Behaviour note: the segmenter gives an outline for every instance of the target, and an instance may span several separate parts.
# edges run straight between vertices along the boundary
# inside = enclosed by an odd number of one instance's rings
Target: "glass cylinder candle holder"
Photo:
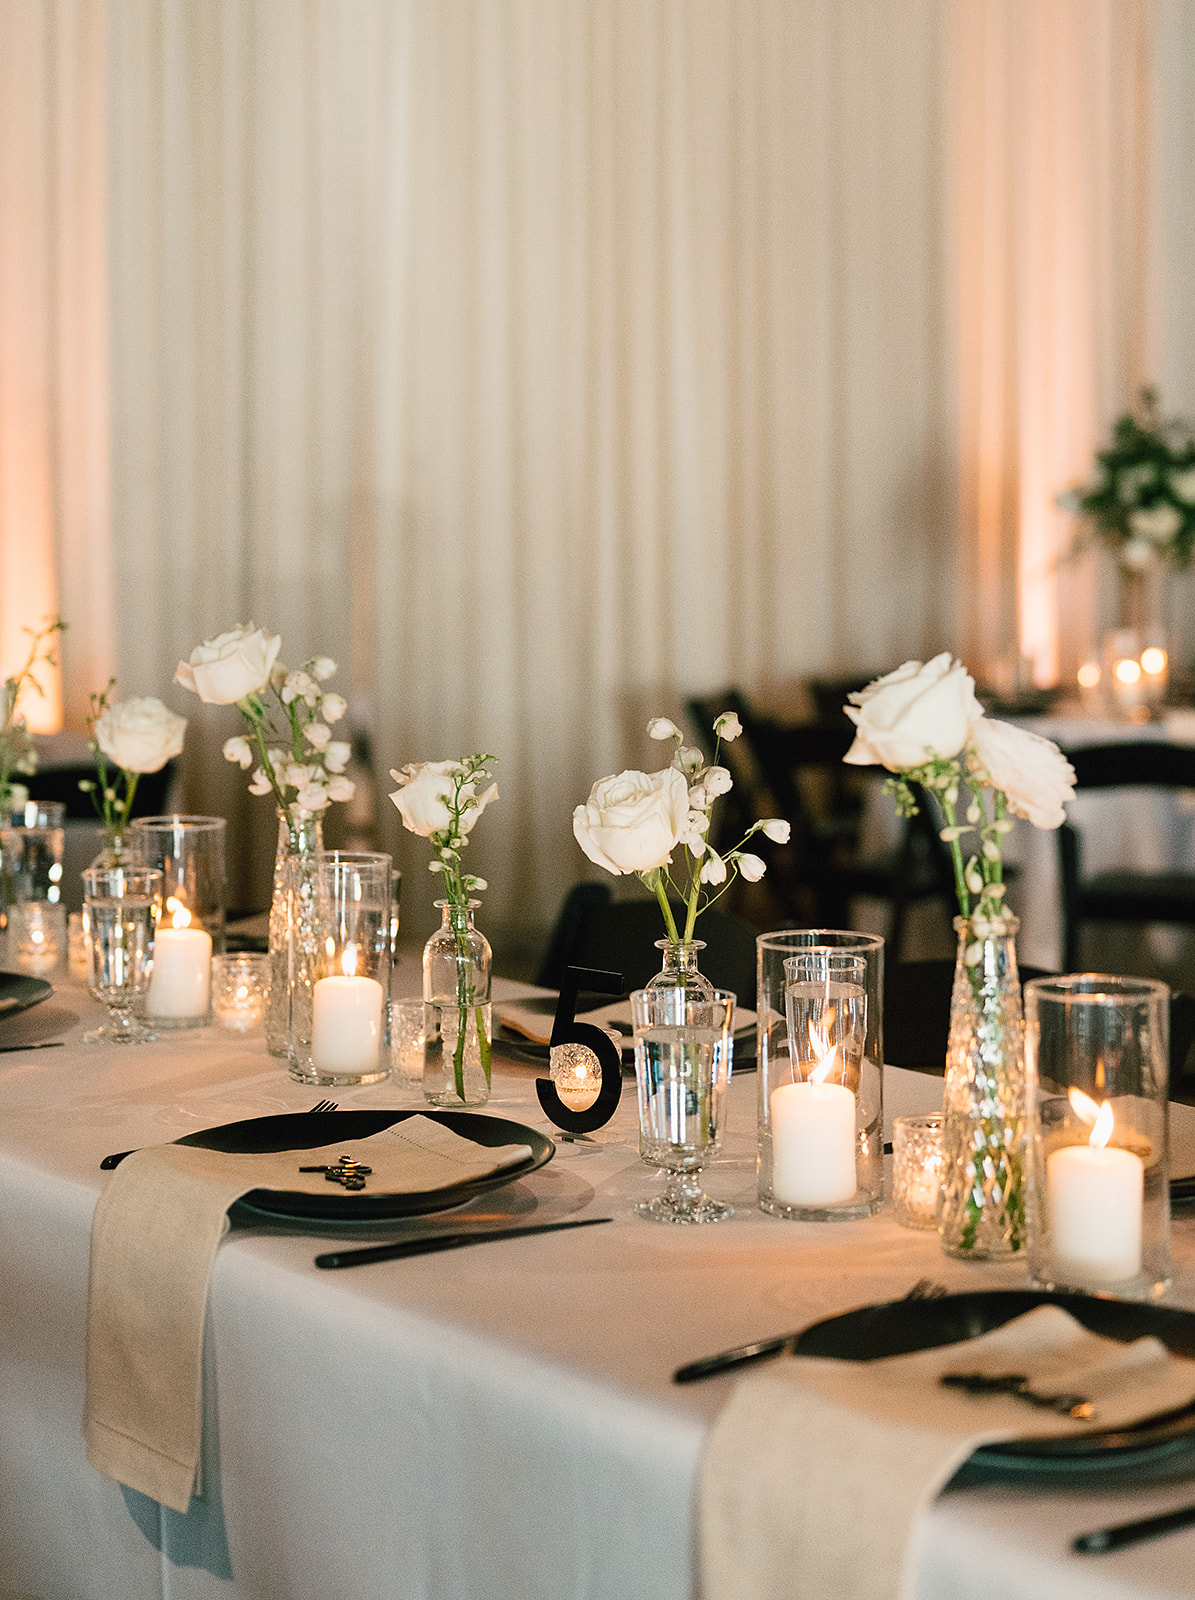
[[[387,1077],[391,1066],[383,1045],[390,971],[389,951],[391,860],[384,854],[332,851],[319,853],[316,860],[317,957],[310,1032],[292,1028],[290,1043],[290,1074],[299,1082],[327,1085],[367,1084]]]
[[[809,929],[761,935],[757,942],[758,1204],[771,1215],[793,1220],[847,1220],[874,1214],[882,1205],[882,1049],[883,938],[847,930]]]
[[[1047,1288],[1146,1299],[1162,1295],[1169,1283],[1168,1041],[1169,989],[1155,980],[1094,974],[1031,980],[1025,990],[1031,1138],[1028,1202],[1029,1269],[1034,1284]]]
[[[8,908],[14,904],[29,902],[61,903],[65,832],[64,828],[65,808],[63,803],[31,800],[0,815],[0,928],[6,924]]]
[[[218,954],[212,958],[212,1020],[218,1026],[232,1032],[247,1033],[263,1024],[267,1007],[270,978],[269,955],[253,953]]]
[[[155,941],[154,969],[144,1001],[145,1014],[157,1031],[205,1026],[210,1020],[212,954],[223,951],[225,912],[224,818],[175,814],[137,819],[126,836],[138,862],[163,872],[163,909]]]
[[[936,1230],[939,1197],[942,1185],[943,1169],[942,1131],[944,1118],[941,1113],[896,1116],[893,1123],[893,1182],[892,1193],[895,1219],[900,1226],[921,1230]]]

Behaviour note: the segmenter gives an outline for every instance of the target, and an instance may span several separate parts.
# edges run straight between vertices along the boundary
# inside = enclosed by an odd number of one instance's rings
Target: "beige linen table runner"
[[[373,1168],[367,1192],[418,1193],[478,1180],[531,1158],[528,1146],[484,1147],[427,1118],[410,1117],[372,1136],[286,1152],[233,1154],[174,1144],[151,1147],[124,1158],[96,1205],[91,1234],[84,1431],[88,1459],[96,1469],[178,1511],[186,1512],[196,1479],[201,1447],[202,1349],[208,1282],[217,1246],[228,1225],[227,1211],[234,1201],[253,1189],[297,1190],[328,1196],[329,1185],[321,1173],[301,1174],[300,1165],[329,1164],[345,1153]]]
[[[1114,1428],[1187,1405],[1195,1398],[1195,1363],[1174,1357],[1152,1337],[1125,1345],[1089,1333],[1058,1306],[1044,1305],[981,1338],[938,1349],[864,1363],[797,1357],[742,1379],[715,1424],[703,1460],[700,1497],[703,1600],[814,1600],[908,1600],[913,1588],[913,1549],[920,1515],[961,1464],[984,1442]],[[1080,1393],[1094,1401],[1096,1414],[1089,1423],[1075,1422],[1006,1395],[975,1395],[941,1386],[941,1375],[949,1373],[1025,1374],[1038,1394]]]

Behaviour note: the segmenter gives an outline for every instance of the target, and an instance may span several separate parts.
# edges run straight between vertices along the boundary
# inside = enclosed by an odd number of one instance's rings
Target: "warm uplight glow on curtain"
[[[1052,683],[1091,649],[1095,612],[1092,571],[1063,561],[1075,529],[1054,505],[1056,493],[1089,470],[1095,442],[1148,376],[1145,365],[1149,176],[1149,58],[1153,0],[959,0],[949,17],[949,122],[954,132],[959,330],[961,651],[987,674],[1016,653],[1031,660],[1037,683]]]
[[[106,5],[100,0],[54,0],[53,4],[0,0],[0,675],[24,663],[32,629],[57,611],[70,625],[59,652],[67,671],[39,668],[44,695],[28,694],[21,705],[35,731],[54,731],[64,720],[81,727],[90,689],[104,684],[112,666],[112,585],[108,529],[106,290],[104,173]]]

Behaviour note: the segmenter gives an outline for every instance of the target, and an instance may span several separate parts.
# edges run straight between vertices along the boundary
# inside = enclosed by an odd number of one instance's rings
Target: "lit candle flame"
[[[809,1073],[807,1082],[825,1082],[832,1076],[838,1073],[838,1048],[835,1044],[821,1059],[816,1067]]]
[[[1104,1101],[1101,1106],[1089,1139],[1089,1145],[1094,1148],[1103,1148],[1109,1143],[1113,1129],[1113,1113],[1109,1101]]]
[[[352,977],[356,975],[358,960],[356,943],[350,943],[345,946],[341,959],[342,973],[347,977]]]
[[[1068,1098],[1075,1113],[1085,1122],[1094,1124],[1099,1116],[1101,1107],[1089,1096],[1079,1089],[1072,1087],[1068,1092]]]
[[[177,897],[171,896],[167,899],[166,906],[167,911],[171,913],[172,919],[172,928],[187,928],[192,921],[190,912]]]

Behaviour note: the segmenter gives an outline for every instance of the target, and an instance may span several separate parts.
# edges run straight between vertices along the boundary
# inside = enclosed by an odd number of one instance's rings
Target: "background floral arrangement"
[[[1159,558],[1177,568],[1189,567],[1195,547],[1195,434],[1187,423],[1159,418],[1155,391],[1143,390],[1138,411],[1121,417],[1114,425],[1111,444],[1097,453],[1095,470],[1089,484],[1074,487],[1057,497],[1060,508],[1088,519],[1094,535],[1108,546],[1122,566],[1133,572]],[[1081,532],[1073,547],[1077,554],[1091,541]]]
[[[98,781],[82,780],[78,787],[90,795],[105,828],[110,848],[118,852],[128,822],[140,775],[159,771],[171,759],[181,754],[187,722],[154,697],[136,697],[119,703],[108,700],[116,679],[111,679],[103,693],[91,696],[91,713],[87,721],[92,735],[90,746],[97,759]]]
[[[7,678],[0,693],[0,809],[10,809],[18,786],[13,783],[13,775],[28,776],[35,772],[37,764],[36,751],[18,707],[25,692],[44,693],[36,673],[39,665],[54,666],[58,663],[55,651],[57,636],[67,626],[59,617],[46,618],[38,629],[24,628],[31,641],[27,658],[18,672]]]

